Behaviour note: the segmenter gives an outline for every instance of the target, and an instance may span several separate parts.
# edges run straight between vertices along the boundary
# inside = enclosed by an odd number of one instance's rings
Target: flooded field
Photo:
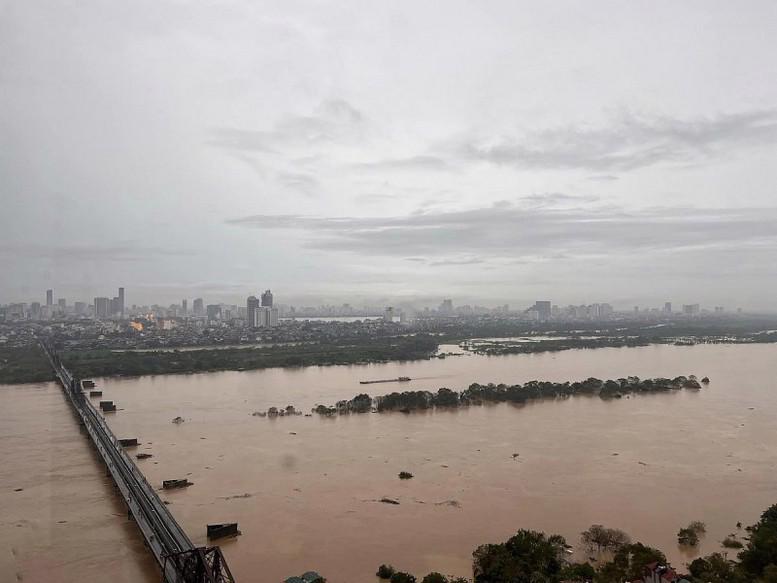
[[[195,485],[162,496],[195,542],[205,544],[205,523],[238,520],[243,536],[221,543],[238,582],[275,581],[314,568],[333,582],[354,583],[373,580],[376,567],[385,562],[420,575],[432,570],[470,576],[471,553],[479,544],[503,540],[520,527],[561,533],[577,545],[580,531],[595,522],[626,530],[633,538],[663,549],[677,565],[693,557],[677,547],[675,533],[693,519],[708,523],[700,553],[720,550],[719,542],[741,522],[748,525],[777,498],[777,390],[775,345],[708,345],[691,347],[659,346],[490,357],[471,355],[421,362],[101,380],[97,382],[120,409],[109,421],[118,437],[137,437],[154,457],[138,462],[152,483],[187,476]],[[108,567],[130,581],[158,581],[139,536],[124,515],[56,386],[0,387],[0,437],[6,462],[0,483],[1,549],[13,549],[0,559],[2,573],[24,572],[24,581],[99,581],[99,577],[77,577],[79,566],[94,574]],[[673,376],[683,374],[710,375],[708,388],[609,401],[585,397],[515,406],[505,404],[412,414],[369,414],[332,418],[298,416],[274,419],[252,417],[254,411],[291,404],[307,412],[316,403],[329,404],[365,391],[375,394],[410,389],[464,388],[472,382],[523,382],[533,379],[560,381],[598,378]],[[412,382],[361,386],[360,380],[393,378],[411,376]],[[413,472],[413,480],[398,480],[399,471]],[[382,497],[397,499],[399,506],[379,502]],[[178,415],[185,423],[170,423]]]

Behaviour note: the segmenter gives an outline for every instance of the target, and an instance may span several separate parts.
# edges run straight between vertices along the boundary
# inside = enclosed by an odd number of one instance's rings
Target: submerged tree
[[[586,548],[590,550],[605,551],[614,551],[630,543],[630,538],[623,530],[609,528],[596,524],[581,533],[581,541]]]

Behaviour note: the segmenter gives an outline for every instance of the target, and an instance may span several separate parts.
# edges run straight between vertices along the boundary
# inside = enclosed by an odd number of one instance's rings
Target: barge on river
[[[405,376],[401,376],[395,379],[391,379],[373,380],[360,381],[360,384],[366,385],[367,384],[385,383],[398,382],[408,382],[412,380],[410,377]]]

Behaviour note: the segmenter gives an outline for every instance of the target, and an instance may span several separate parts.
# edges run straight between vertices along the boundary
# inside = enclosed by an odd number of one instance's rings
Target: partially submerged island
[[[435,393],[423,390],[395,392],[375,397],[362,393],[349,400],[338,401],[334,406],[318,405],[311,410],[320,415],[331,416],[341,414],[396,411],[404,413],[435,408],[456,408],[487,403],[523,403],[533,400],[562,398],[580,395],[597,396],[603,399],[615,399],[634,394],[669,392],[684,389],[699,390],[710,381],[706,376],[700,382],[695,375],[670,378],[641,379],[635,376],[604,381],[593,377],[577,382],[530,381],[524,384],[507,385],[490,383],[485,385],[474,383],[461,392],[442,387]]]

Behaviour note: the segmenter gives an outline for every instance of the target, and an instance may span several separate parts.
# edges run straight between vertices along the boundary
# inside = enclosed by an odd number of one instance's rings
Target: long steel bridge
[[[128,517],[133,518],[161,569],[164,583],[235,583],[219,546],[196,547],[188,537],[124,449],[107,424],[103,416],[98,412],[84,393],[81,381],[73,376],[63,364],[54,348],[44,340],[39,340],[71,405],[80,418],[128,507]]]

